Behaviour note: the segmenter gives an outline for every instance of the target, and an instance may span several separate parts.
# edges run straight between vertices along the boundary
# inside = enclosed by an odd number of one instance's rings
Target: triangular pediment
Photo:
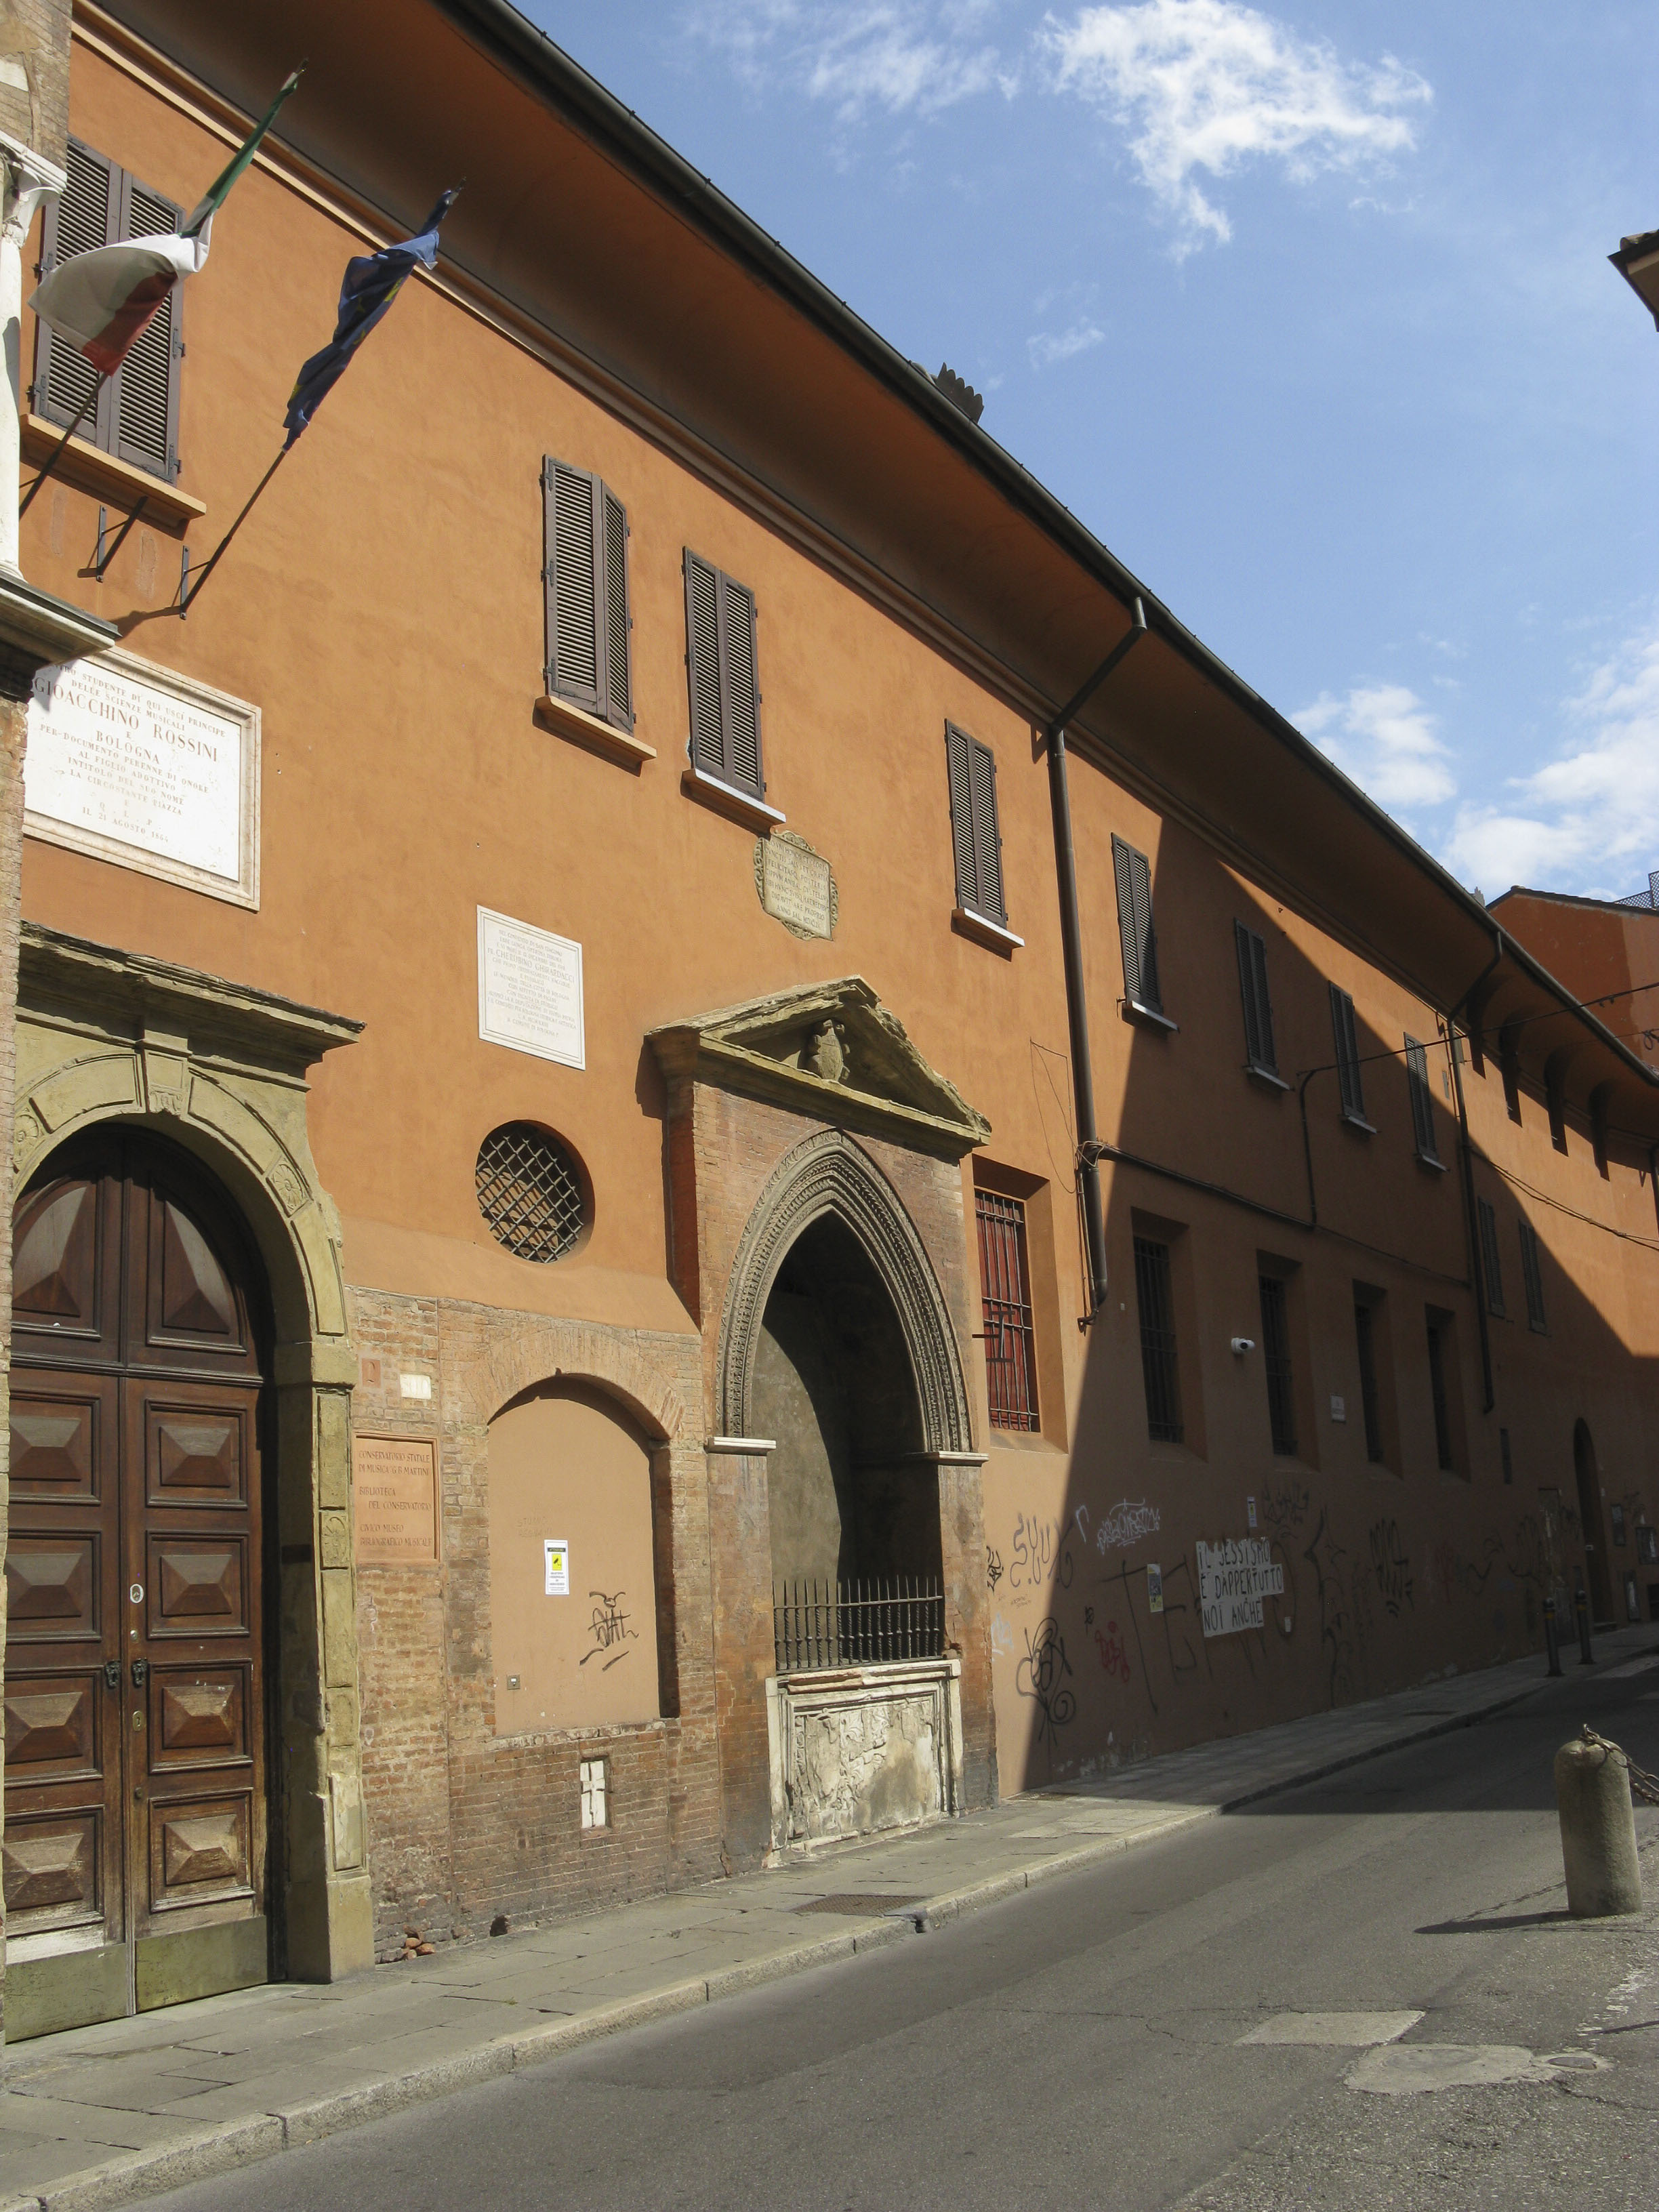
[[[854,976],[761,997],[649,1032],[648,1040],[665,1073],[769,1100],[836,1126],[860,1128],[927,1151],[957,1158],[989,1138],[990,1126],[924,1058],[864,978]]]

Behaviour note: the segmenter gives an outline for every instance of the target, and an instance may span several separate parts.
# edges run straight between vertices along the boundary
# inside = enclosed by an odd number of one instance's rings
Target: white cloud
[[[1027,338],[1027,348],[1032,368],[1039,370],[1083,353],[1103,342],[1105,333],[1090,320],[1074,324],[1062,333],[1039,332]]]
[[[1439,737],[1436,718],[1413,691],[1399,684],[1355,687],[1342,697],[1327,693],[1291,719],[1379,804],[1392,810],[1406,811],[1437,805],[1454,797],[1456,788],[1445,746]]]
[[[994,88],[1011,96],[1017,88],[1017,74],[1002,68],[997,48],[981,36],[992,12],[990,0],[696,0],[685,18],[691,33],[726,52],[739,71],[757,89],[781,80],[833,105],[842,119],[852,121],[870,106],[925,116]]]
[[[1659,866],[1659,611],[1647,625],[1596,668],[1565,711],[1574,733],[1558,757],[1527,775],[1509,780],[1505,803],[1460,808],[1448,845],[1447,860],[1462,877],[1481,883],[1490,893],[1515,883],[1618,897],[1642,886],[1650,869]]]
[[[1432,100],[1430,85],[1389,56],[1371,65],[1344,62],[1327,41],[1310,40],[1237,0],[1142,0],[1142,4],[1085,6],[1067,23],[1050,15],[1038,37],[1057,89],[1077,93],[1102,108],[1124,131],[1144,180],[1176,221],[1178,255],[1191,252],[1208,238],[1224,243],[1232,234],[1228,216],[1199,182],[1224,178],[1249,159],[1273,159],[1297,182],[1327,168],[1354,169],[1412,149],[1416,141],[1409,112]]]

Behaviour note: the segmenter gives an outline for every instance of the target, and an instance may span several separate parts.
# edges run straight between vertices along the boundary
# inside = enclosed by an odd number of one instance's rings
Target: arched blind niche
[[[489,1437],[489,1516],[496,1733],[538,1733],[655,1719],[661,1713],[649,1447],[611,1400],[579,1386],[547,1383],[520,1397],[491,1422]],[[549,1591],[548,1544],[563,1547],[562,1573],[568,1591]]]

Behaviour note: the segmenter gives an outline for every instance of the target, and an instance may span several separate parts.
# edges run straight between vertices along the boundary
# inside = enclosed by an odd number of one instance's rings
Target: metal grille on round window
[[[485,1222],[498,1242],[514,1255],[538,1263],[555,1262],[574,1248],[586,1223],[583,1181],[572,1155],[550,1133],[532,1123],[514,1122],[498,1127],[485,1138],[477,1158],[476,1182],[477,1201]]]

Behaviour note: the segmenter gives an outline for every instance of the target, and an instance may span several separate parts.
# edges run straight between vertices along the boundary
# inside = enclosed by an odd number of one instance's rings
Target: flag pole
[[[106,380],[101,374],[95,381],[91,392],[76,416],[65,431],[46,462],[40,470],[20,504],[19,517],[26,514],[41,486],[54,472],[74,434],[79,430],[94,405]]]
[[[291,449],[291,446],[286,444],[279,452],[192,584],[186,590],[182,586],[177,610],[182,618],[198,598],[206,582],[248,515]]]

